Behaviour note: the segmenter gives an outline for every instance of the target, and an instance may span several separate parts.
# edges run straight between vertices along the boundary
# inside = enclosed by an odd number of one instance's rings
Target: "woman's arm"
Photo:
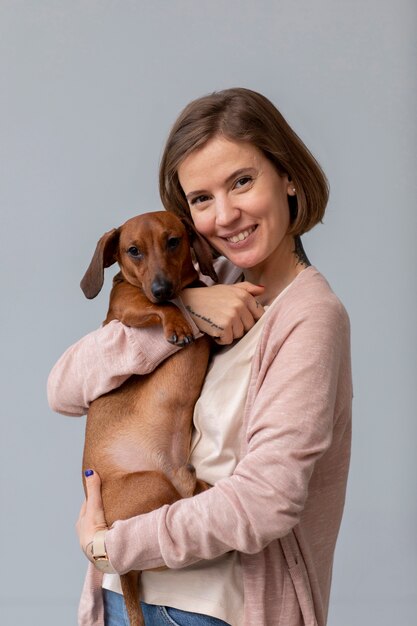
[[[146,374],[154,370],[161,361],[182,348],[170,344],[165,338],[160,326],[141,328],[128,327],[117,321],[112,322],[90,333],[68,349],[54,366],[49,376],[47,386],[48,401],[51,408],[56,412],[71,416],[79,416],[85,414],[88,410],[90,403],[98,397],[118,387],[133,374]],[[192,326],[195,338],[201,334],[199,330],[187,314],[188,320]]]
[[[50,407],[55,411],[64,415],[77,416],[85,414],[93,400],[119,386],[130,376],[134,374],[143,375],[153,371],[159,363],[180,349],[166,341],[160,326],[141,328],[130,328],[117,321],[113,321],[89,334],[68,349],[61,357],[51,371],[48,381],[47,390]],[[184,304],[180,298],[174,301],[181,309],[192,327],[194,338],[200,336],[202,332],[219,337],[218,343],[227,344],[240,337],[250,328],[263,313],[263,308],[256,303],[255,297],[250,292],[262,293],[263,289],[248,283],[239,283],[239,285],[222,285],[184,290],[183,295]]]
[[[315,464],[331,445],[336,412],[337,393],[341,371],[347,376],[346,364],[349,360],[349,322],[343,307],[336,302],[335,306],[316,307],[313,314],[299,315],[286,334],[285,340],[266,347],[269,357],[262,360],[259,389],[253,391],[255,398],[247,427],[247,452],[231,477],[222,480],[206,492],[129,520],[116,522],[106,535],[106,545],[111,563],[117,572],[123,573],[133,569],[142,570],[166,565],[171,568],[181,568],[202,559],[211,559],[233,549],[246,553],[257,553],[274,539],[284,536],[299,522],[308,494],[308,486]],[[269,364],[264,372],[264,361]]]

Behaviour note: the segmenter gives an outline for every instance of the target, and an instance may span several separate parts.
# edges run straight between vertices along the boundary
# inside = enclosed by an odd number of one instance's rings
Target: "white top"
[[[242,339],[221,349],[211,360],[202,390],[194,410],[194,431],[192,439],[190,460],[196,469],[197,476],[210,484],[231,475],[240,459],[242,418],[250,379],[251,363],[268,312],[286,290],[283,290],[265,313]],[[231,551],[214,560],[199,562],[191,566],[177,570],[143,571],[141,577],[141,599],[150,604],[169,606],[182,610],[210,615],[226,622],[232,626],[241,626],[243,619],[243,585],[239,555],[236,551]],[[104,575],[103,588],[121,593],[120,580],[117,575]]]

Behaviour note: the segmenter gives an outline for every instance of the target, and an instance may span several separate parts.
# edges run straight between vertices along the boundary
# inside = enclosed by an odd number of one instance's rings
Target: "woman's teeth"
[[[235,235],[232,237],[226,238],[228,242],[237,243],[244,240],[254,231],[256,227],[253,227],[249,229],[244,231],[243,231],[237,235]]]

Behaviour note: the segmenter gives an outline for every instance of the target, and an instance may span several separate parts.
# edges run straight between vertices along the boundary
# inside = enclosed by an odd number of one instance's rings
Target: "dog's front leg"
[[[125,325],[138,328],[159,325],[163,326],[165,338],[171,343],[182,346],[192,343],[194,339],[191,327],[184,317],[181,311],[173,304],[153,304],[140,289],[124,281],[114,283],[111,293],[108,313],[104,323],[106,324],[115,319],[119,320]]]

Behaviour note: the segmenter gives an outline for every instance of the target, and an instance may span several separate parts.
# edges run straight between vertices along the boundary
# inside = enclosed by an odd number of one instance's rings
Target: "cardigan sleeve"
[[[343,307],[335,297],[331,302],[287,315],[288,321],[277,335],[271,329],[265,339],[265,352],[259,358],[259,371],[254,389],[250,389],[251,406],[246,425],[246,452],[232,476],[219,481],[207,491],[143,515],[115,523],[106,535],[106,546],[112,564],[119,573],[168,565],[170,569],[184,567],[203,559],[212,559],[230,550],[237,550],[248,554],[259,552],[273,540],[284,536],[298,523],[307,499],[309,481],[317,461],[329,448],[338,411],[337,391],[340,387],[340,378],[350,375],[346,365],[349,360],[349,320]]]
[[[154,370],[160,362],[182,348],[172,345],[165,339],[161,326],[138,328],[128,327],[116,320],[90,333],[69,348],[61,357],[52,369],[48,378],[47,391],[49,405],[56,412],[71,416],[80,416],[87,413],[90,403],[98,397],[118,387],[133,374],[145,375]],[[179,300],[175,300],[191,325],[195,338],[201,334],[199,330]]]

